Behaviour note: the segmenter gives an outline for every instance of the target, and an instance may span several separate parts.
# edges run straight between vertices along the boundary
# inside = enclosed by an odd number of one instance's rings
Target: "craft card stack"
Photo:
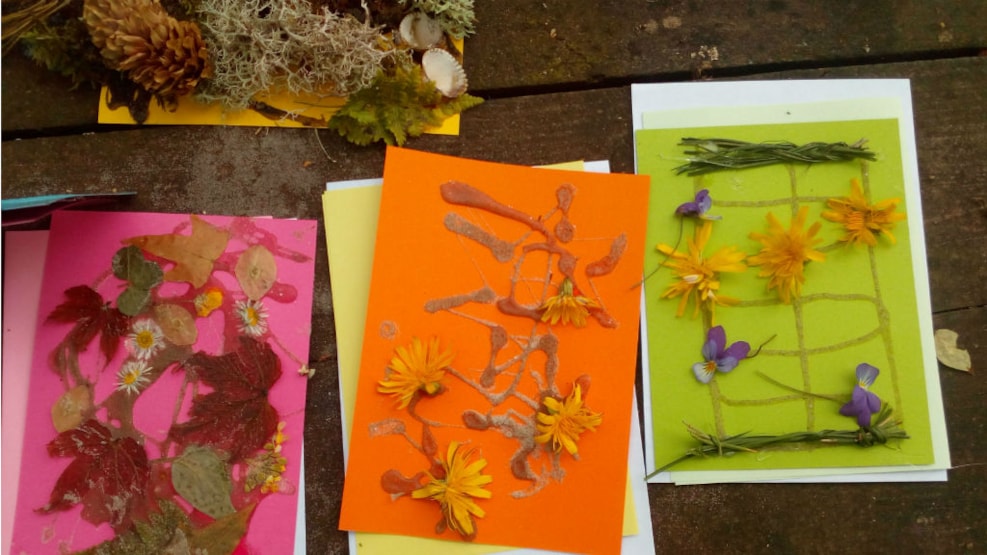
[[[350,545],[354,553],[387,553],[399,545],[403,551],[489,553],[519,547],[575,552],[614,553],[654,549],[640,459],[628,458],[632,427],[639,291],[647,178],[501,165],[389,148],[382,187],[372,181],[331,184],[324,198],[349,459],[340,528],[358,531]],[[578,425],[571,434],[551,433],[552,422]],[[634,471],[635,492],[628,487],[628,462]],[[560,302],[568,308],[561,312],[548,312]],[[432,378],[414,381],[422,372]]]
[[[765,480],[857,481],[944,480],[949,458],[934,350],[910,95],[907,81],[867,80],[645,85],[632,87],[637,171],[652,177],[648,240],[643,327],[646,433],[649,472],[676,463],[653,479],[681,484]],[[781,159],[764,153],[770,147],[783,146]],[[740,452],[734,446],[755,446],[757,452]]]
[[[99,545],[111,553],[187,551],[290,553],[304,550],[303,513],[302,455],[306,378],[298,373],[308,359],[317,224],[312,221],[179,215],[63,211],[53,215],[44,264],[29,264],[39,251],[8,249],[4,279],[27,270],[42,283],[39,305],[18,304],[16,313],[4,310],[5,329],[37,316],[38,328],[16,343],[5,341],[4,388],[4,432],[22,424],[28,430],[23,441],[11,552],[36,554],[85,550]],[[8,352],[30,350],[33,336],[33,364],[8,366]],[[9,395],[19,390],[27,396],[26,411],[8,415]],[[37,236],[9,232],[8,246]],[[12,453],[4,448],[5,478]],[[5,301],[19,293],[8,288]]]

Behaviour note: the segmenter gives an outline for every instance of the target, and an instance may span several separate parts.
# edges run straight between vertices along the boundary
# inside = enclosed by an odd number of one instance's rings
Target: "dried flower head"
[[[803,206],[792,221],[790,227],[786,230],[772,213],[768,213],[769,230],[767,234],[752,232],[750,237],[760,242],[763,246],[757,255],[751,256],[748,260],[751,266],[761,266],[758,277],[769,277],[768,289],[777,289],[781,300],[786,304],[790,303],[793,296],[798,297],[801,293],[801,287],[805,280],[804,266],[807,261],[816,261],[821,262],[825,260],[825,254],[812,248],[822,240],[815,237],[822,225],[817,221],[807,230],[803,230],[807,214],[809,208]]]
[[[750,353],[750,345],[744,341],[738,341],[727,347],[727,341],[725,332],[722,326],[716,326],[709,329],[707,333],[707,339],[702,348],[703,362],[698,362],[693,365],[693,371],[696,379],[703,383],[709,383],[716,372],[726,373],[731,371]]]
[[[540,308],[542,312],[541,321],[554,325],[561,321],[563,325],[570,323],[577,327],[582,327],[586,325],[586,319],[589,313],[588,308],[598,306],[595,302],[588,298],[575,293],[573,282],[566,276],[560,284],[556,295],[547,298]]]
[[[747,268],[743,261],[746,255],[732,246],[722,248],[709,257],[704,256],[704,250],[712,233],[712,222],[706,220],[701,227],[697,228],[694,239],[688,239],[688,253],[682,253],[665,244],[658,244],[657,249],[670,258],[662,265],[672,268],[679,280],[670,285],[662,295],[662,298],[681,297],[676,316],[682,316],[691,297],[696,301],[694,315],[698,314],[700,307],[707,307],[712,312],[716,304],[725,305],[735,304],[737,299],[717,294],[720,287],[719,272],[744,272]]]
[[[717,220],[722,219],[722,216],[709,215],[708,212],[712,206],[712,199],[709,193],[708,189],[703,189],[696,193],[693,201],[684,203],[678,206],[675,211],[676,214],[689,217],[694,217],[705,220]]]
[[[602,415],[594,412],[584,406],[580,384],[576,383],[568,397],[561,401],[552,397],[545,397],[543,401],[543,411],[538,411],[536,427],[539,434],[534,438],[537,443],[546,444],[551,441],[553,450],[558,454],[564,447],[571,455],[576,455],[578,451],[577,443],[581,434],[587,431],[594,431],[602,422]]]
[[[149,382],[147,375],[150,369],[144,361],[139,360],[127,362],[118,373],[116,390],[120,391],[124,391],[130,394],[135,394],[140,393],[141,389],[146,386]]]
[[[856,373],[857,380],[852,392],[851,400],[839,409],[841,415],[856,417],[858,425],[862,428],[869,428],[871,424],[871,416],[879,412],[881,408],[881,399],[869,389],[879,374],[879,369],[867,363],[862,363],[857,366]]]
[[[127,338],[127,345],[130,351],[140,360],[148,360],[164,347],[162,330],[153,320],[145,318],[136,321],[133,326],[131,332]]]
[[[398,347],[395,356],[391,359],[385,379],[378,382],[378,392],[391,395],[398,399],[398,409],[404,409],[420,391],[433,396],[441,391],[445,370],[452,362],[454,354],[449,350],[441,351],[438,338],[433,338],[427,345],[415,336],[410,345]]]
[[[882,200],[873,205],[869,203],[858,179],[851,179],[851,192],[849,197],[831,198],[826,202],[831,211],[822,212],[822,217],[830,221],[842,224],[846,230],[839,241],[851,244],[862,244],[873,246],[877,245],[877,235],[885,235],[893,243],[897,243],[892,231],[896,223],[906,218],[905,214],[895,212],[900,199],[896,198]]]
[[[261,301],[249,300],[246,301],[240,300],[235,303],[235,312],[240,321],[237,328],[242,332],[252,337],[257,337],[261,336],[268,331],[268,326],[267,322],[268,314],[266,309]]]
[[[445,524],[467,539],[473,539],[476,534],[476,524],[474,517],[481,518],[485,516],[485,511],[475,502],[474,498],[488,499],[493,495],[483,487],[494,479],[489,475],[481,474],[482,469],[487,465],[487,461],[482,458],[469,462],[476,450],[472,449],[462,451],[460,443],[453,441],[449,445],[446,457],[440,461],[444,476],[435,476],[426,471],[429,483],[411,492],[414,499],[431,499],[437,501],[440,505]]]
[[[206,317],[221,306],[224,298],[222,290],[212,287],[196,296],[194,300],[194,306],[199,317]]]

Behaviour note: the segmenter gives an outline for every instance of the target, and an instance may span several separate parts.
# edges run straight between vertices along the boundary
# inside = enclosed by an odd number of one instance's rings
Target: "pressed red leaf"
[[[422,471],[411,477],[406,477],[395,469],[390,469],[381,476],[381,486],[385,492],[393,494],[409,494],[415,490],[420,488],[422,479],[425,475]]]
[[[193,398],[189,421],[174,425],[170,431],[171,437],[184,446],[193,443],[214,447],[230,454],[230,463],[235,463],[262,448],[276,430],[279,414],[268,400],[268,391],[281,376],[281,362],[269,345],[241,335],[239,350],[217,356],[199,352],[185,361],[184,368],[214,390],[210,393],[197,395]]]
[[[111,359],[118,349],[121,337],[127,334],[130,328],[129,318],[104,300],[100,294],[85,284],[65,290],[66,301],[56,307],[47,318],[51,321],[76,324],[66,337],[76,352],[83,352],[96,335],[100,335],[100,348],[107,361]]]
[[[75,458],[60,476],[52,491],[48,503],[39,510],[46,513],[68,509],[79,503],[83,503],[82,518],[95,525],[109,523],[114,530],[121,531],[130,527],[134,511],[144,500],[150,473],[147,455],[143,447],[130,437],[114,437],[111,431],[98,421],[91,419],[74,429],[61,433],[47,445],[49,456]]]

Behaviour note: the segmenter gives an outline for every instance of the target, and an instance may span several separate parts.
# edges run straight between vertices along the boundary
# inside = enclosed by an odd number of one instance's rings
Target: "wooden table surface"
[[[987,360],[987,7],[983,0],[878,2],[641,0],[565,1],[503,0],[477,3],[478,32],[465,43],[471,92],[488,100],[464,115],[460,137],[428,136],[410,141],[407,147],[472,158],[528,165],[575,159],[609,159],[615,172],[634,172],[629,84],[707,79],[911,78],[934,325],[955,330],[979,367]],[[32,65],[15,52],[2,58],[2,181],[4,198],[67,192],[138,190],[140,195],[116,209],[322,218],[320,197],[326,181],[379,176],[383,169],[384,147],[355,147],[328,130],[265,128],[96,126],[96,91],[68,90],[68,82]],[[987,552],[987,386],[983,373],[968,374],[939,367],[953,464],[948,483],[913,484],[649,486],[656,549],[670,553],[777,552],[783,553],[882,552],[952,553]],[[305,435],[308,553],[346,553],[346,534],[336,529],[344,479],[331,291],[323,237],[318,246],[311,366],[317,370],[309,385]]]

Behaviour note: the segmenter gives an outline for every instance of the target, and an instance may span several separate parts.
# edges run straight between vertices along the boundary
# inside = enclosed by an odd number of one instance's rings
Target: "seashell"
[[[438,90],[446,97],[455,98],[466,91],[468,84],[466,76],[461,64],[447,51],[440,49],[430,49],[422,56],[422,68],[427,79],[433,82]]]
[[[437,21],[425,13],[419,12],[412,12],[405,16],[402,20],[399,27],[399,33],[402,41],[415,50],[426,50],[439,44],[442,40],[444,36],[443,30]]]

